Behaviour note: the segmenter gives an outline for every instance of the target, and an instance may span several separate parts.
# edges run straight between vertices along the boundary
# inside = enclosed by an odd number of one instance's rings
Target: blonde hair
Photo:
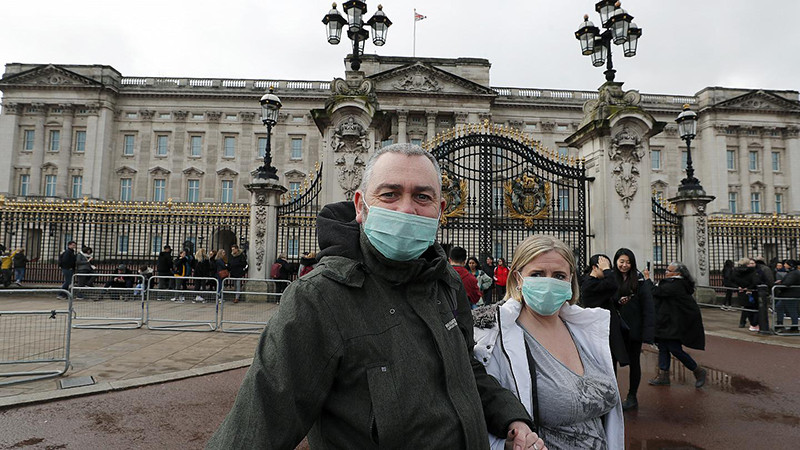
[[[206,257],[205,249],[203,248],[199,248],[195,254],[194,257],[196,260],[204,260],[208,257]]]
[[[541,255],[554,251],[562,257],[569,265],[572,289],[572,299],[568,302],[572,305],[576,303],[579,299],[580,294],[575,257],[571,249],[562,241],[552,236],[543,234],[535,234],[530,236],[517,246],[514,253],[507,283],[506,299],[510,298],[520,302],[523,300],[519,282],[513,272],[518,272],[526,265]]]
[[[747,257],[743,257],[737,261],[737,266],[742,267],[746,267],[749,263],[751,259],[752,258]]]
[[[217,258],[217,259],[221,259],[226,263],[228,262],[227,253],[224,249],[219,249],[216,254]]]

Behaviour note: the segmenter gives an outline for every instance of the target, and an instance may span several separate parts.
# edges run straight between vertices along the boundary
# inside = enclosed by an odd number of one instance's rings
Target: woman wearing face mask
[[[623,411],[638,408],[637,394],[641,379],[641,369],[640,358],[643,342],[654,344],[654,335],[655,315],[652,296],[653,285],[649,279],[649,270],[645,270],[644,275],[637,270],[636,259],[632,251],[626,248],[620,248],[614,256],[614,276],[618,288],[614,298],[618,306],[621,318],[629,329],[624,333],[626,348],[629,361],[629,391],[623,405]]]
[[[500,384],[514,392],[534,419],[535,430],[550,449],[565,448],[624,449],[624,429],[621,402],[608,343],[610,316],[609,311],[599,308],[582,308],[576,305],[579,295],[575,260],[571,249],[561,241],[549,235],[532,235],[521,243],[515,251],[508,279],[506,300],[488,320],[476,320],[474,356]],[[504,440],[490,435],[492,448],[501,448]]]

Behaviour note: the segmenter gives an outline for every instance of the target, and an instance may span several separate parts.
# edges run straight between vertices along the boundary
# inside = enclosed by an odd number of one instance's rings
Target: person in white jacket
[[[489,307],[484,311],[476,310],[474,357],[505,387],[514,392],[534,419],[535,430],[549,449],[624,449],[624,425],[620,396],[615,376],[608,342],[610,318],[609,311],[599,308],[582,308],[576,305],[579,295],[575,260],[571,249],[561,241],[549,235],[532,235],[520,244],[515,251],[508,281],[506,299],[501,305]],[[491,449],[502,449],[506,438],[489,435]]]

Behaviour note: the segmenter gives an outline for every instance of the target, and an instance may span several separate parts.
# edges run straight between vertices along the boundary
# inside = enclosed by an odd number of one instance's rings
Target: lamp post
[[[356,71],[360,70],[361,60],[359,56],[363,55],[365,42],[369,39],[369,33],[365,26],[369,26],[372,30],[372,39],[375,46],[385,45],[388,28],[392,23],[382,10],[382,5],[378,5],[378,10],[366,23],[362,20],[367,10],[366,2],[359,0],[347,0],[342,4],[347,20],[338,12],[336,3],[332,3],[332,8],[322,21],[327,27],[328,36],[327,41],[333,45],[337,45],[341,40],[341,33],[344,25],[348,25],[347,37],[353,42],[351,65],[352,70]]]
[[[601,32],[589,19],[589,15],[584,15],[584,21],[575,33],[576,38],[580,41],[582,54],[586,56],[591,56],[592,64],[596,67],[606,66],[605,77],[608,82],[613,82],[615,78],[615,72],[612,59],[611,43],[623,46],[623,56],[632,57],[636,55],[638,40],[642,33],[642,29],[632,22],[633,17],[621,8],[621,2],[613,0],[601,0],[595,6],[596,11],[600,14],[601,24],[605,30]]]
[[[278,114],[282,104],[278,96],[273,93],[274,89],[271,86],[268,93],[263,96],[260,100],[262,111],[262,122],[267,128],[267,136],[265,152],[263,163],[256,171],[255,178],[266,179],[271,179],[278,180],[277,169],[272,165],[271,146],[271,134],[272,128],[277,122]]]
[[[696,137],[697,119],[697,114],[691,110],[688,104],[683,104],[683,110],[676,119],[680,138],[686,142],[687,148],[687,156],[686,177],[682,180],[678,189],[679,193],[698,193],[702,195],[704,192],[699,180],[694,176],[694,170],[692,165],[691,148],[691,141]]]

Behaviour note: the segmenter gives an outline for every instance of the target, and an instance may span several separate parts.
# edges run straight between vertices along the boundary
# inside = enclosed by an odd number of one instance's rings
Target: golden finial
[[[489,119],[484,119],[483,124],[483,129],[489,129]]]
[[[6,197],[4,195],[0,195],[0,207],[6,206],[5,205]]]
[[[168,209],[170,209],[174,206],[172,198],[168,198],[166,205]]]

